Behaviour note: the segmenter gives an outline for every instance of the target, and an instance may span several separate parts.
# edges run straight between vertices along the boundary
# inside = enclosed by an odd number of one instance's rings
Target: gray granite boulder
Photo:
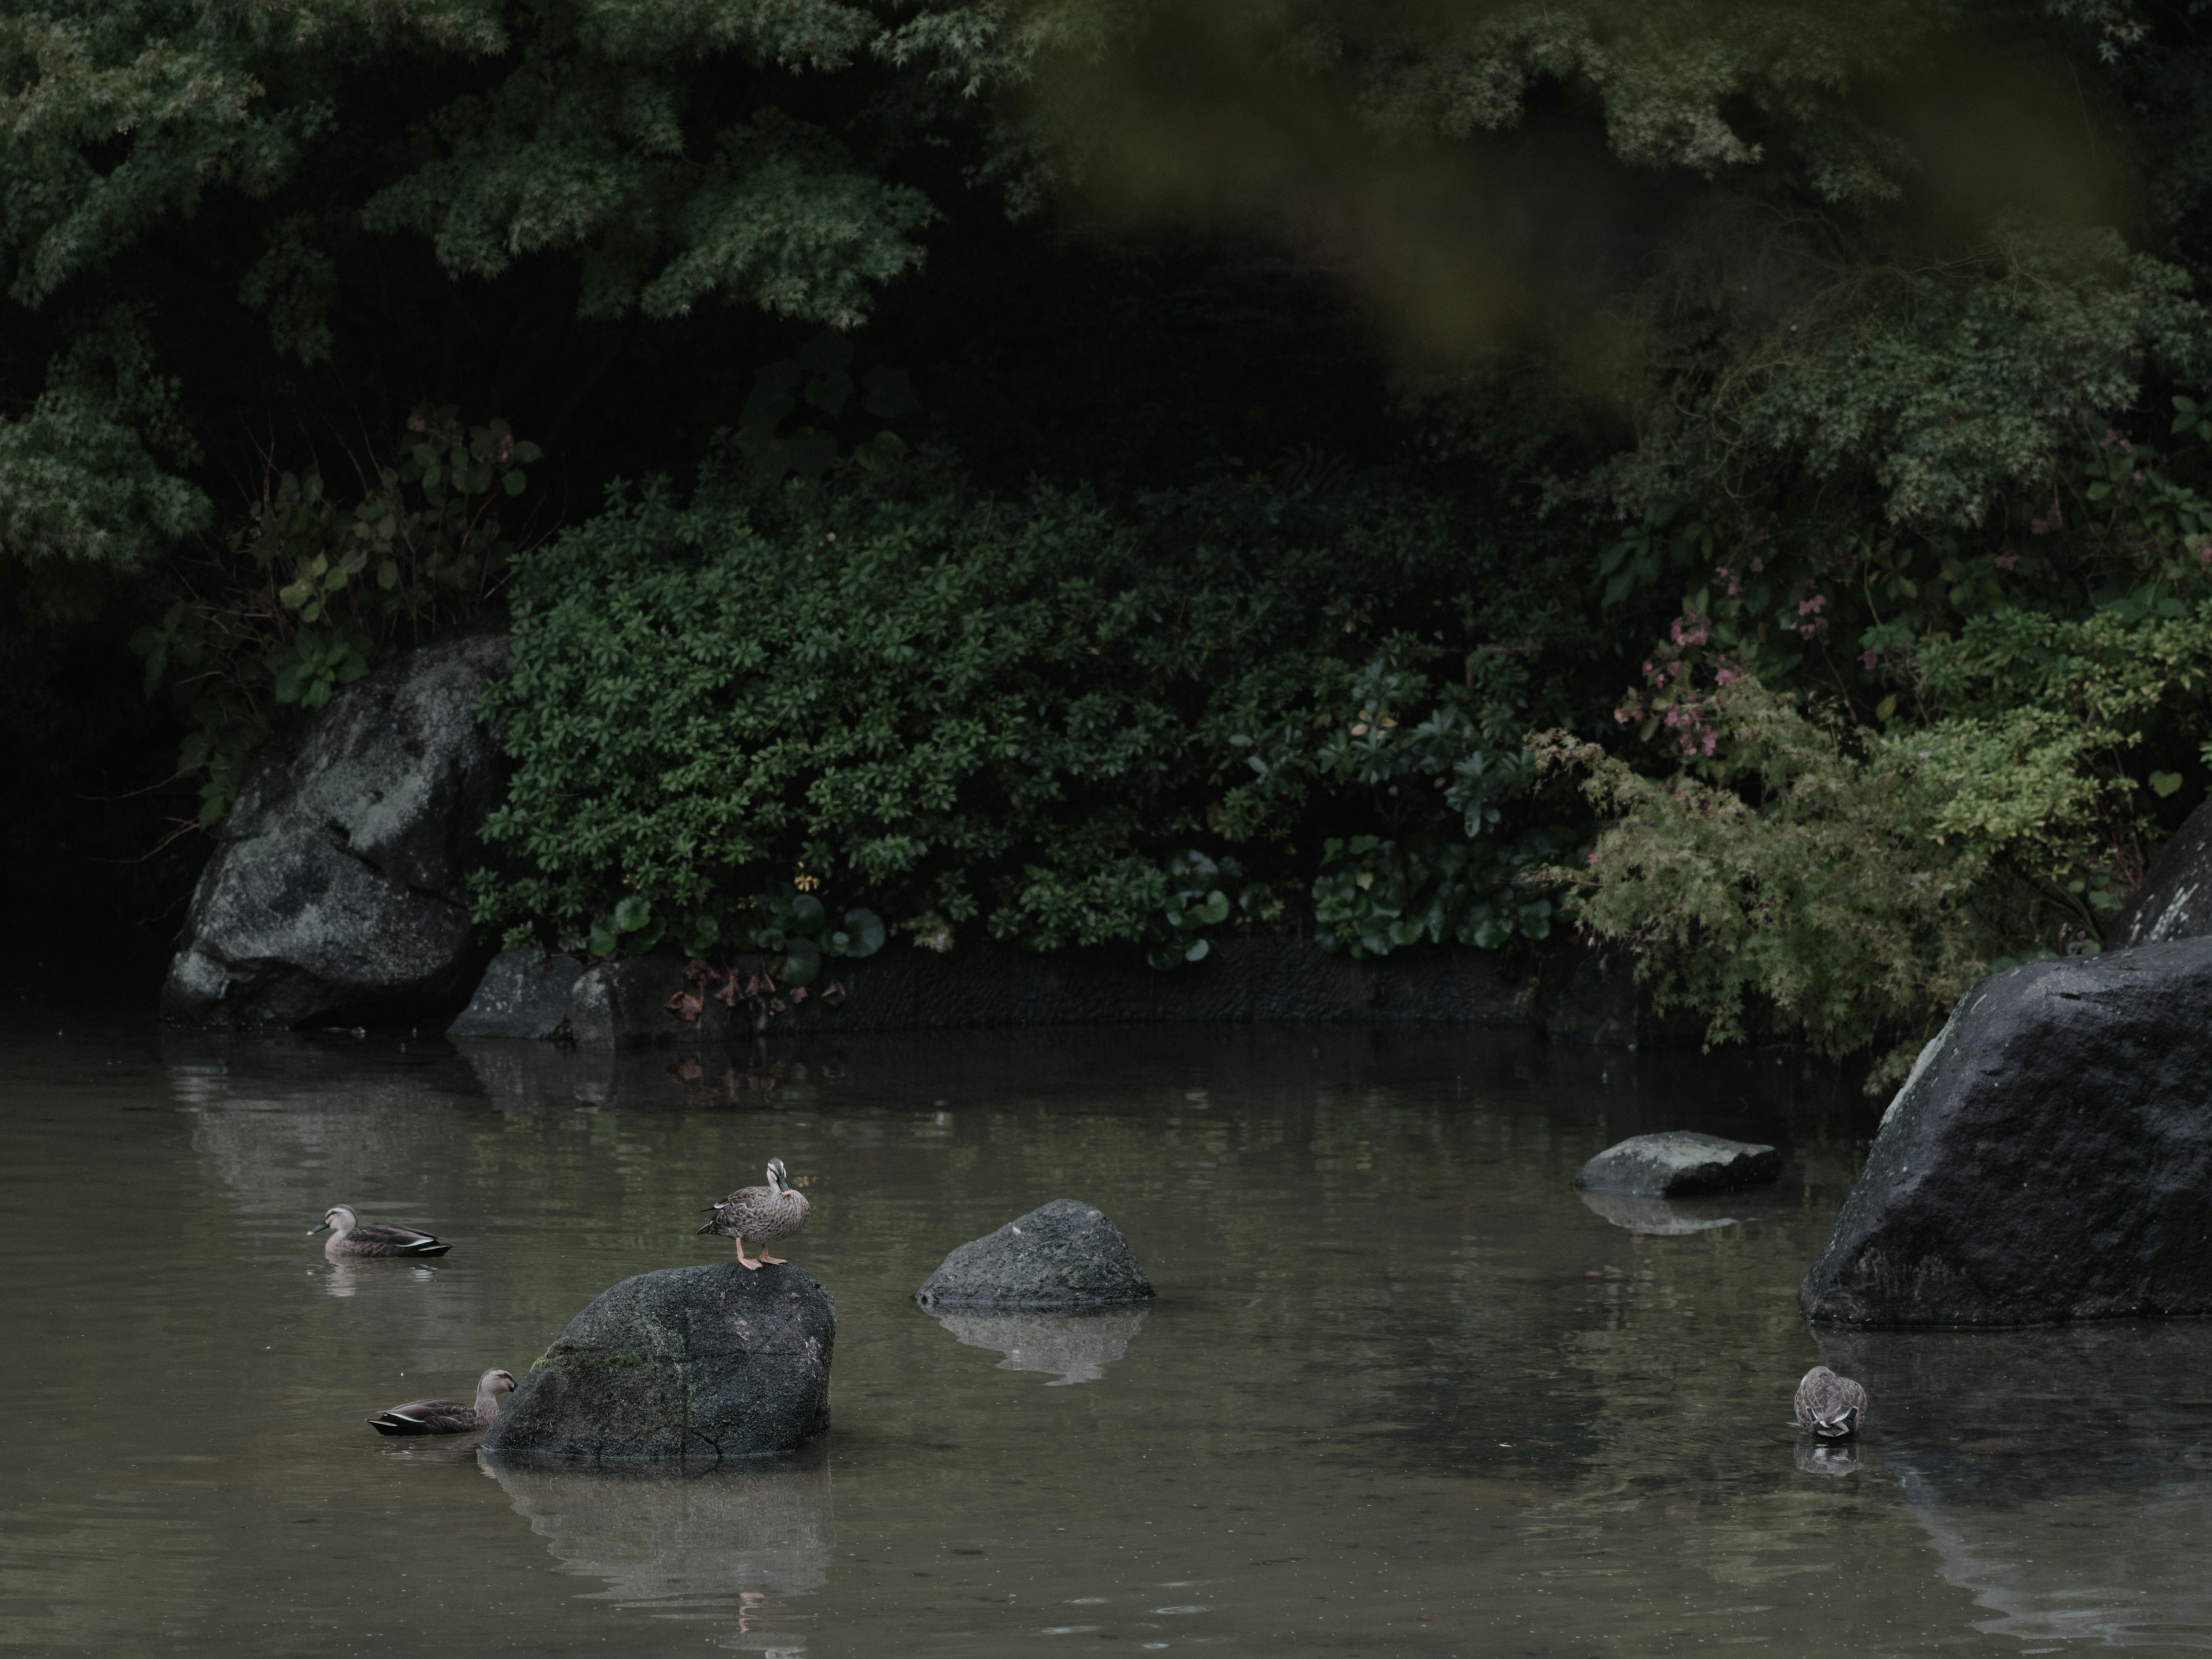
[[[1814,1321],[1877,1325],[2008,1325],[2135,1316],[2212,1314],[2212,938],[2195,938],[2092,956],[2031,963],[1989,976],[1966,994],[1893,1102],[1822,1255],[1801,1286],[1801,1308]]]
[[[836,1312],[828,1295],[808,1274],[788,1264],[747,1271],[732,1261],[643,1273],[611,1286],[576,1316],[529,1372],[482,1444],[488,1453],[588,1459],[715,1461],[791,1450],[827,1429]]]
[[[447,1030],[449,1037],[516,1037],[544,1040],[560,1035],[568,1022],[570,994],[586,968],[574,957],[511,949],[501,952],[489,963],[467,1007]]]
[[[395,1024],[465,1003],[480,963],[462,884],[475,834],[504,786],[497,752],[476,710],[487,681],[506,671],[509,650],[504,635],[478,635],[439,641],[382,665],[268,744],[254,764],[197,886],[161,999],[165,1016],[207,1025],[295,1025],[322,1018]]]
[[[1694,1132],[1675,1131],[1632,1137],[1588,1160],[1575,1178],[1575,1187],[1589,1192],[1659,1198],[1729,1191],[1774,1182],[1782,1170],[1783,1155],[1773,1146],[1741,1142]]]
[[[1152,1297],[1154,1291],[1120,1231],[1101,1211],[1079,1200],[1062,1199],[1052,1201],[990,1234],[955,1249],[915,1295],[916,1300],[932,1310],[965,1308],[1040,1310],[1065,1310],[1142,1301]]]
[[[2116,917],[2106,933],[2107,948],[2124,948],[2212,933],[2212,799],[2196,808],[2154,860],[2133,901]]]

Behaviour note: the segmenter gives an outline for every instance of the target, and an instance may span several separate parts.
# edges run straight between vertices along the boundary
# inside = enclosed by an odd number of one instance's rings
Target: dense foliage
[[[1559,595],[1570,572],[1468,538],[1450,504],[1377,481],[1324,483],[1242,474],[1109,507],[1089,493],[1043,487],[1007,501],[949,480],[946,458],[926,453],[771,491],[710,488],[688,507],[658,487],[615,506],[527,559],[513,603],[518,669],[493,700],[519,770],[486,838],[509,862],[480,887],[483,919],[580,943],[625,901],[688,919],[695,943],[765,885],[793,877],[832,898],[864,899],[939,949],[969,920],[1039,948],[1139,940],[1163,966],[1205,955],[1209,927],[1304,919],[1316,867],[1328,890],[1319,925],[1355,951],[1444,939],[1492,945],[1547,932],[1550,902],[1511,882],[1550,843],[1516,821],[1530,770],[1519,740],[1534,720],[1569,713],[1562,649],[1579,643],[1580,623]]]
[[[1090,0],[641,7],[625,0],[319,0],[244,12],[189,0],[0,0],[0,574],[11,602],[0,659],[72,680],[9,712],[16,750],[58,801],[184,744],[162,810],[212,824],[259,738],[389,650],[475,614],[538,529],[568,527],[520,566],[518,678],[504,705],[520,765],[481,896],[501,925],[609,948],[667,935],[865,940],[850,903],[939,942],[970,915],[1038,946],[1135,939],[1172,963],[1228,925],[1299,926],[1357,952],[1536,935],[1566,902],[1582,927],[1638,939],[1658,983],[1729,1036],[1756,1012],[1837,1050],[1924,1033],[1954,988],[1992,960],[2088,946],[2206,781],[2201,635],[2212,544],[2212,317],[2204,306],[2212,19],[2178,0],[1496,0],[1462,6]],[[134,747],[116,684],[135,635],[158,713]],[[41,807],[3,860],[38,886],[65,812]],[[377,447],[416,410],[440,429]]]

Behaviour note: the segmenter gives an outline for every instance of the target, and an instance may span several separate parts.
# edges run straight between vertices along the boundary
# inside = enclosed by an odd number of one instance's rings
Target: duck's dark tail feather
[[[431,1434],[434,1431],[424,1422],[403,1416],[394,1412],[386,1411],[364,1419],[381,1434],[388,1436],[417,1436]]]
[[[451,1245],[434,1238],[427,1238],[421,1241],[409,1243],[402,1249],[401,1254],[412,1257],[428,1257],[441,1256],[450,1249]]]

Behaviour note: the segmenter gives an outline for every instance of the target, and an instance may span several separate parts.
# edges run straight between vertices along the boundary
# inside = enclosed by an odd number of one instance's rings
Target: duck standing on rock
[[[1794,1412],[1797,1425],[1822,1439],[1835,1440],[1855,1436],[1864,1422],[1868,1404],[1867,1392],[1858,1382],[1838,1376],[1825,1365],[1817,1365],[1807,1372],[1796,1389]]]
[[[758,1246],[793,1236],[803,1227],[809,1213],[809,1200],[792,1186],[781,1158],[773,1158],[767,1165],[768,1185],[739,1188],[710,1207],[708,1221],[697,1231],[700,1235],[713,1234],[734,1239],[738,1263],[750,1271],[763,1264],[784,1265],[784,1260],[763,1252],[757,1261],[745,1257],[743,1240],[751,1237]]]
[[[324,1246],[325,1256],[335,1260],[343,1256],[391,1257],[433,1257],[444,1255],[451,1247],[428,1233],[393,1224],[360,1222],[351,1206],[338,1204],[327,1211],[320,1224],[308,1231],[311,1237],[329,1230],[332,1235]]]
[[[461,1433],[488,1427],[497,1417],[507,1395],[518,1386],[514,1376],[506,1370],[495,1368],[485,1371],[480,1377],[473,1403],[440,1399],[426,1399],[410,1401],[371,1416],[365,1420],[386,1436],[415,1436]]]

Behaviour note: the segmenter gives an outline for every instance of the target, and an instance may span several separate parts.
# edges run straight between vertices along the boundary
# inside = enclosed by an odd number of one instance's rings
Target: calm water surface
[[[1818,1655],[2212,1649],[2212,1329],[2197,1323],[2002,1335],[1815,1338],[1792,1298],[1856,1170],[1873,1117],[1855,1095],[1771,1055],[1707,1060],[1547,1048],[1516,1035],[1244,1029],[1019,1032],[793,1044],[696,1064],[333,1034],[226,1042],[64,1017],[15,1001],[0,1058],[0,1644],[53,1655],[428,1653],[998,1656],[1193,1650],[1243,1654],[1616,1656],[1759,1648]],[[814,1218],[787,1253],[829,1288],[840,1310],[832,1435],[816,1455],[722,1471],[520,1473],[481,1466],[470,1444],[382,1441],[361,1419],[409,1396],[466,1393],[486,1365],[522,1369],[593,1294],[624,1275],[727,1251],[691,1234],[699,1208],[778,1154],[809,1182]],[[1147,1310],[1075,1322],[928,1317],[907,1298],[948,1249],[1058,1195],[1097,1202],[1125,1230],[1160,1291]],[[1622,1134],[1677,1125],[1781,1140],[1793,1158],[1778,1188],[1675,1209],[1594,1209],[1568,1187],[1579,1161]],[[1874,1389],[1874,1429],[1855,1457],[1805,1468],[1786,1416],[1794,1379],[1824,1353]],[[438,1264],[327,1264],[305,1231],[332,1201],[435,1230],[455,1246]]]

